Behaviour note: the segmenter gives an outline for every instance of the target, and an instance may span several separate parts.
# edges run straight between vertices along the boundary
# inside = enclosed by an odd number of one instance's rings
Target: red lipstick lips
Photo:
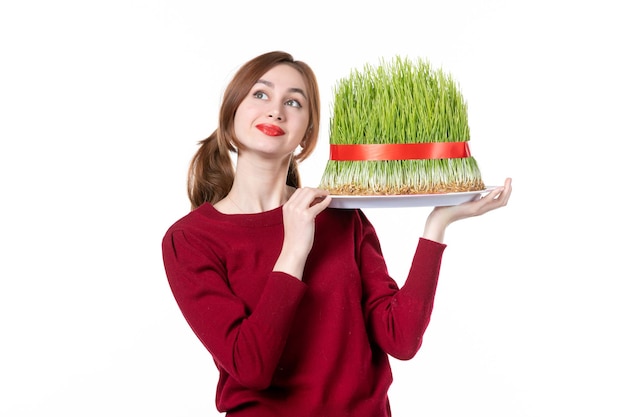
[[[285,133],[280,127],[270,124],[259,124],[255,126],[258,130],[269,136],[280,136],[284,134]]]

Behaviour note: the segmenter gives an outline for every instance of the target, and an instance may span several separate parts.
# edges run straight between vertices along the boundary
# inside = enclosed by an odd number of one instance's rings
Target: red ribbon
[[[341,145],[333,144],[330,145],[330,160],[358,161],[363,160],[399,160],[432,159],[463,158],[471,156],[467,140],[462,142],[440,142],[418,143],[396,144],[345,144]]]

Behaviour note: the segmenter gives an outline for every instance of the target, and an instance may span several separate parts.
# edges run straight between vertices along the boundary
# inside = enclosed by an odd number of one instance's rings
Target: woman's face
[[[298,146],[304,137],[309,124],[309,104],[304,80],[302,76],[297,70],[286,64],[279,64],[264,74],[255,84],[237,109],[234,120],[234,126],[236,137],[245,148],[238,153],[254,152],[264,157],[275,158],[282,158],[292,153]]]

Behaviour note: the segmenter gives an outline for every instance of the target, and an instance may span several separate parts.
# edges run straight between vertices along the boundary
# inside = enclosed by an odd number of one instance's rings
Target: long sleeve
[[[295,278],[282,273],[269,272],[267,277],[250,277],[266,283],[259,287],[259,296],[253,310],[240,298],[232,292],[223,260],[206,243],[191,232],[174,228],[167,233],[163,240],[163,258],[168,280],[175,298],[185,318],[197,336],[213,356],[217,364],[242,385],[254,389],[263,389],[269,385],[283,351],[287,336],[300,300],[307,286]],[[254,275],[255,271],[250,271],[250,275]]]
[[[398,288],[397,284],[388,274],[385,262],[382,255],[380,244],[372,226],[365,216],[361,216],[363,234],[359,242],[359,256],[360,268],[364,285],[364,301],[366,318],[370,332],[376,342],[385,352],[398,359],[405,360],[413,357],[421,345],[423,336],[431,317],[442,257],[446,245],[421,238],[418,243],[407,278],[402,288]]]

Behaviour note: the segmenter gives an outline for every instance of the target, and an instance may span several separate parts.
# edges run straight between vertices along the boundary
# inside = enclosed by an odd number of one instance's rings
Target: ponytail
[[[295,188],[299,188],[301,184],[300,176],[298,169],[298,164],[293,156],[290,160],[289,165],[286,182],[287,185]]]
[[[188,195],[193,210],[206,202],[216,203],[225,197],[231,189],[234,179],[234,169],[228,148],[221,147],[217,137],[219,132],[216,130],[207,138],[199,142],[200,147],[193,157],[189,166],[187,188]]]

